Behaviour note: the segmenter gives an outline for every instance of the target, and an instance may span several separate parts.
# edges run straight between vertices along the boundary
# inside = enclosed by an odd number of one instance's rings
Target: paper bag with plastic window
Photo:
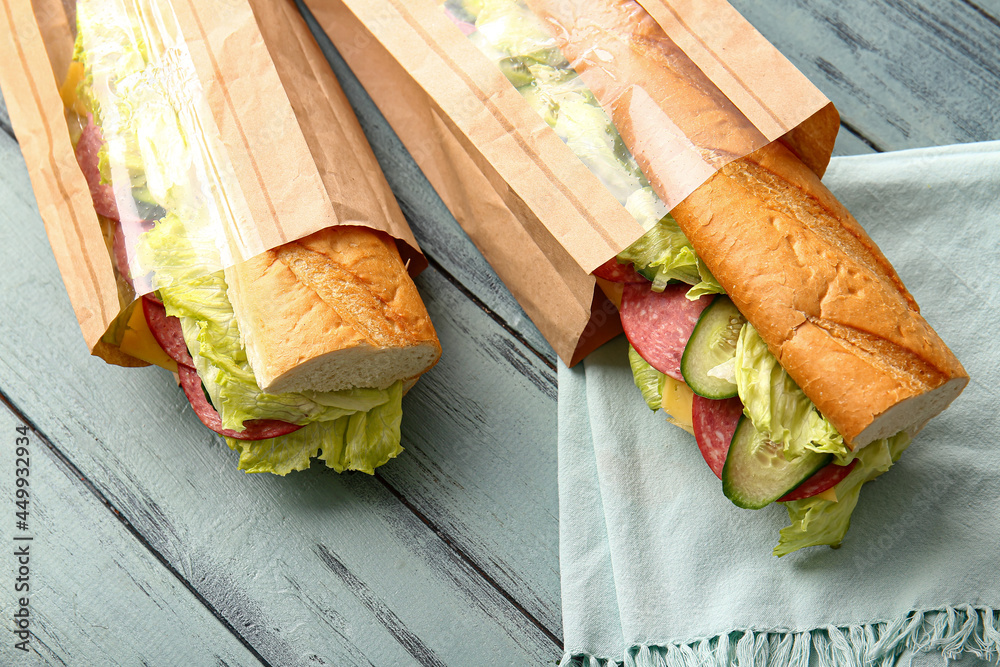
[[[585,534],[569,566],[593,572],[594,535],[610,535],[611,551],[627,520],[612,522],[603,499],[614,498],[627,516],[644,507],[654,516],[680,516],[691,497],[683,479],[658,497],[645,491],[663,485],[660,467],[682,464],[680,440],[647,437],[649,429],[621,407],[630,375],[648,407],[696,434],[698,448],[731,502],[748,510],[785,502],[791,520],[774,555],[816,545],[840,545],[863,484],[886,470],[929,419],[947,407],[968,383],[968,373],[926,321],[885,256],[821,181],[838,125],[836,111],[722,1],[699,0],[306,0],[464,226],[567,364],[577,360],[599,339],[586,329],[607,312],[593,302],[595,273],[610,297],[620,294],[620,319],[630,344],[627,361],[598,353],[574,395],[560,393],[560,436],[597,464],[584,474],[593,491],[593,521],[563,533],[563,546]],[[562,485],[574,463],[560,454],[560,492],[571,508],[580,504],[579,484]],[[652,523],[643,521],[629,535],[629,546],[642,543]],[[583,419],[563,420],[563,399],[583,409]],[[649,471],[650,488],[637,491],[638,471]],[[591,615],[593,600],[582,594],[575,605]],[[669,564],[640,548],[642,563]],[[722,516],[701,511],[696,520],[704,526]],[[583,577],[587,585],[606,583],[607,566],[599,577]],[[612,595],[611,618],[619,615]]]
[[[617,312],[590,273],[622,251],[726,164],[779,140],[820,176],[828,162],[839,125],[837,112],[825,97],[723,0],[526,0],[304,0],[464,229],[559,355],[570,366],[621,330]],[[659,62],[649,70],[635,51],[657,51]]]
[[[5,66],[0,74],[5,100],[25,158],[48,234],[87,343],[96,353],[116,362],[130,362],[108,347],[116,328],[125,324],[118,314],[151,288],[136,239],[156,215],[169,215],[164,203],[198,209],[190,232],[210,236],[217,254],[199,259],[205,272],[228,267],[332,225],[359,225],[383,231],[396,239],[412,274],[427,266],[334,76],[294,7],[283,0],[210,0],[203,2],[156,0],[5,0],[2,48]],[[148,58],[129,81],[141,97],[114,88],[112,72],[90,86],[92,100],[76,98],[85,66],[74,54],[78,10],[90,14],[100,33],[80,41],[77,50],[107,50],[97,56],[114,67],[113,59]],[[97,155],[106,197],[92,201],[87,176],[76,159],[92,149]],[[95,105],[103,111],[103,137],[96,137],[88,117]],[[156,123],[176,110],[180,109],[180,123]],[[145,163],[144,183],[137,183],[135,160]],[[132,25],[142,26],[114,44]]]
[[[266,441],[267,454],[242,445],[241,468],[282,473],[307,466],[318,451],[331,467],[370,470],[399,453],[399,405],[403,390],[436,361],[441,348],[411,277],[427,266],[338,83],[294,4],[280,0],[4,0],[0,12],[0,83],[25,160],[50,242],[86,342],[92,353],[121,366],[157,364],[174,371],[200,419],[231,442]]]

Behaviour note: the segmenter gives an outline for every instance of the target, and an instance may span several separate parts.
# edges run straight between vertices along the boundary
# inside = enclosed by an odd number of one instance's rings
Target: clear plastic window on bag
[[[656,38],[676,51],[670,65],[703,87],[706,95],[717,99],[719,112],[728,124],[719,122],[707,125],[661,91],[647,92],[640,82],[621,82],[617,89],[603,90],[604,107],[589,87],[587,77],[579,75],[574,66],[585,64],[589,72],[600,68],[601,61],[614,56],[597,48],[572,64],[561,51],[555,35],[589,25],[566,8],[563,13],[578,20],[572,26],[559,22],[563,17],[537,14],[526,0],[439,0],[439,5],[483,55],[493,61],[522,96],[590,170],[647,231],[721,166],[767,144],[767,140],[662,32]],[[665,178],[659,170],[655,191],[644,171],[644,156],[634,157],[605,107],[615,107],[634,126],[656,124],[655,131],[643,134],[643,144],[661,151],[665,145],[671,148],[672,165]],[[596,19],[588,29],[614,32],[615,23],[598,25]],[[637,5],[646,22],[653,23]],[[628,38],[619,40],[627,46]],[[593,82],[604,77],[590,77]]]
[[[112,255],[121,276],[135,294],[144,294],[182,278],[165,269],[164,255],[184,254],[184,262],[170,261],[172,267],[183,263],[187,274],[210,274],[234,263],[231,238],[245,207],[232,174],[232,167],[221,147],[187,48],[168,4],[106,0],[80,0],[76,6],[76,40],[74,54],[63,90],[71,127],[78,131],[77,156],[89,183],[98,214],[113,223]],[[173,240],[169,249],[162,246],[168,231]]]
[[[46,43],[65,107],[67,124],[77,160],[87,182],[114,271],[121,312],[102,337],[103,342],[140,359],[174,369],[174,364],[143,335],[145,324],[139,297],[163,288],[207,277],[266,249],[250,230],[252,219],[205,99],[205,94],[170,3],[146,0],[83,0],[61,3],[36,0],[34,8],[40,24],[48,34]],[[72,38],[72,54],[66,64],[66,43]],[[51,39],[60,32],[67,33],[64,40]]]
[[[669,281],[681,281],[692,285],[689,298],[724,291],[701,261],[668,211],[727,163],[769,143],[735,107],[657,27],[652,30],[668,54],[673,50],[670,66],[690,83],[695,82],[714,103],[713,118],[692,117],[691,107],[675,103],[669,93],[657,101],[637,82],[618,82],[605,71],[614,55],[597,48],[571,63],[560,49],[556,35],[573,30],[614,30],[614,23],[599,25],[579,20],[571,9],[562,9],[563,16],[539,16],[525,0],[439,0],[439,5],[481,53],[493,62],[523,97],[647,233],[618,257],[633,264],[653,283],[653,289],[661,292]],[[658,177],[654,189],[642,167],[651,166],[644,150],[637,159],[627,146],[614,120],[605,108],[617,109],[616,116],[626,120],[634,134],[637,127],[652,127],[639,142],[635,135],[631,145],[648,147],[655,160],[669,159],[645,171]],[[590,80],[603,86],[602,104],[573,65],[585,65]],[[638,5],[629,20],[655,25]],[[567,17],[575,20],[572,26],[559,21]],[[628,48],[629,37],[618,40]]]

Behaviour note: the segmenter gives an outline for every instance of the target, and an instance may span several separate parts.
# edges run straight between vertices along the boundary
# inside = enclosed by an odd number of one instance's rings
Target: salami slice
[[[854,467],[857,462],[856,460],[845,466],[840,466],[831,463],[822,468],[795,489],[779,499],[778,502],[783,502],[803,499],[814,496],[831,488],[847,476]]]
[[[618,263],[616,258],[612,258],[592,272],[594,276],[613,282],[620,283],[644,283],[649,284],[650,281],[635,271],[631,264],[622,264]]]
[[[652,292],[648,282],[644,284],[627,283],[623,289],[621,313],[622,326],[629,341],[642,358],[659,371],[679,381],[683,381],[680,365],[685,347],[702,312],[712,300],[712,295],[705,295],[694,301],[687,299],[686,294],[690,287],[685,284],[667,285],[663,292]]]
[[[142,301],[143,312],[149,327],[156,341],[170,357],[180,365],[193,368],[194,364],[184,339],[180,320],[176,317],[168,316],[162,303],[149,296],[143,296]]]
[[[96,212],[101,215],[114,220],[119,220],[119,213],[113,190],[110,184],[102,184],[99,166],[99,151],[105,142],[100,128],[91,119],[83,130],[76,147],[76,158],[87,181]]]
[[[114,255],[114,260],[121,276],[131,285],[133,284],[133,279],[129,262],[129,254],[126,242],[125,225],[128,224],[134,228],[133,238],[152,229],[154,223],[151,221],[142,221],[127,223],[115,220],[114,222],[115,226],[112,247]]]
[[[743,406],[738,397],[722,400],[714,400],[695,395],[692,408],[693,429],[698,446],[707,464],[720,480],[731,441],[742,413]],[[833,487],[849,474],[857,462],[853,461],[847,467],[830,464],[822,468],[795,489],[779,499],[779,502],[798,500],[814,496]]]
[[[223,429],[220,415],[210,403],[204,393],[200,377],[195,369],[189,366],[179,365],[178,370],[182,388],[185,394],[199,418],[206,427],[224,436],[244,440],[259,440],[281,436],[298,430],[301,426],[278,420],[249,420],[245,422],[243,431],[237,431],[229,429]]]
[[[743,410],[743,405],[738,397],[721,400],[714,400],[694,395],[692,408],[693,430],[699,448],[705,460],[715,475],[721,479],[723,469],[732,439]]]
[[[115,221],[115,229],[113,239],[113,250],[115,263],[122,277],[131,285],[133,284],[129,265],[127,250],[125,244],[124,232],[120,222]]]

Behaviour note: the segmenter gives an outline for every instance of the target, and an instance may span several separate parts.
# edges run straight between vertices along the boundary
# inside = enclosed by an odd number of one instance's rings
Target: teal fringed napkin
[[[961,397],[917,437],[894,468],[864,488],[842,548],[812,547],[779,559],[770,553],[788,519],[784,507],[775,505],[756,512],[730,505],[690,436],[650,411],[633,385],[623,337],[611,342],[574,369],[559,368],[559,453],[560,553],[566,664],[599,665],[618,662],[636,666],[767,665],[774,667],[939,664],[962,655],[961,666],[997,660],[1000,649],[1000,185],[1000,141],[878,155],[835,159],[825,180],[880,245],[922,307],[923,314],[960,358],[973,379]]]

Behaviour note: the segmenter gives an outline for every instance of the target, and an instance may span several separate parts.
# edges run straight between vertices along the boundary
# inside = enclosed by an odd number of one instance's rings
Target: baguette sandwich
[[[594,272],[599,284],[619,308],[635,381],[651,409],[664,409],[672,422],[693,433],[704,458],[722,482],[723,492],[738,506],[755,509],[783,501],[791,519],[773,553],[780,556],[808,546],[841,544],[863,484],[887,470],[926,422],[946,408],[968,384],[967,372],[924,318],[890,263],[853,217],[820,182],[815,157],[795,142],[758,143],[736,107],[708,80],[635,0],[447,0],[444,7],[472,41],[501,67],[509,79],[647,231],[635,243]],[[677,175],[670,144],[695,139],[717,172],[668,212],[663,204]],[[676,127],[656,127],[631,112],[637,92],[659,105]]]
[[[116,272],[123,312],[102,340],[103,355],[125,365],[157,364],[173,371],[200,420],[240,453],[240,470],[283,474],[308,467],[316,455],[333,469],[371,471],[402,451],[400,441],[401,398],[405,390],[439,360],[440,345],[425,308],[392,236],[360,225],[332,226],[243,261],[225,262],[229,239],[216,221],[228,193],[213,180],[211,140],[198,135],[184,91],[176,95],[166,84],[183,82],[183,71],[156,61],[142,23],[105,0],[81,0],[76,5],[77,43],[69,74],[61,90],[78,160],[88,184]],[[356,168],[380,173],[372,155],[367,152]],[[303,20],[295,13],[295,28],[311,40]],[[353,116],[340,122],[362,135]]]

